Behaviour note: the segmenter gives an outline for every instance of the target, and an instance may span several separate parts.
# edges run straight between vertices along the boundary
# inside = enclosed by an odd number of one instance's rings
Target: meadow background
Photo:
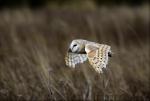
[[[6,0],[7,1],[0,1],[0,101],[29,101],[74,100],[79,100],[88,101],[86,100],[97,101],[150,101],[150,56],[149,52],[150,50],[149,42],[150,38],[149,33],[149,26],[150,22],[149,17],[149,3],[145,0],[130,0],[133,2],[122,0],[119,1],[115,0],[109,1],[89,0],[77,1],[73,0],[67,1],[69,0],[42,0],[37,0],[38,2],[31,0],[19,0],[23,2]],[[97,74],[91,67],[88,62],[77,65],[77,68],[73,69],[66,66],[65,63],[64,58],[70,43],[73,39],[77,39],[79,38],[110,45],[114,54],[110,59],[108,67],[103,74]]]

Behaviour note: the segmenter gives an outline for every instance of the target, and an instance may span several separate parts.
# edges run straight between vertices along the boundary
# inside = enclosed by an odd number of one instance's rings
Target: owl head
[[[84,46],[85,48],[85,41],[87,40],[77,39],[77,40],[73,40],[70,45],[69,48],[69,50],[67,51],[75,53],[85,52]]]

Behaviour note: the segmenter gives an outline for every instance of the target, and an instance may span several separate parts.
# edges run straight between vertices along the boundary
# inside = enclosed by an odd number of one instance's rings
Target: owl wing
[[[81,63],[82,63],[87,60],[87,54],[80,54],[68,52],[66,55],[65,60],[67,66],[72,67],[74,68],[76,64]]]
[[[108,63],[108,57],[110,56],[111,52],[110,48],[112,48],[110,46],[103,44],[97,44],[93,45],[91,44],[87,44],[85,48],[85,49],[87,52],[87,56],[89,60],[90,63],[93,67],[98,73],[102,73],[102,68],[106,68],[106,66]]]

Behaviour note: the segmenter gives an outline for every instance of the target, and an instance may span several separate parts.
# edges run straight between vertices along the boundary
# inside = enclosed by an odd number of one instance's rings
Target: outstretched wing
[[[87,56],[89,60],[90,63],[93,67],[98,73],[102,73],[102,68],[106,68],[106,66],[108,63],[108,57],[109,57],[111,53],[110,46],[104,44],[100,44],[96,45],[88,44],[87,46],[86,44],[85,50],[87,50]]]
[[[68,52],[66,55],[65,60],[67,66],[72,67],[74,68],[76,64],[81,63],[82,63],[87,60],[87,54],[80,54]]]

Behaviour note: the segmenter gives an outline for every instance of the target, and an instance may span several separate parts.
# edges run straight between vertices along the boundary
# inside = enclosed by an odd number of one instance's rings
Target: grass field
[[[150,101],[150,69],[149,62],[150,64],[149,51],[150,51],[149,44],[149,26],[150,22],[149,17],[149,5],[144,5],[139,7],[128,7],[124,6],[116,7],[104,7],[94,10],[53,10],[48,9],[32,10],[27,9],[13,10],[4,9],[0,11],[0,83],[0,97],[1,101],[7,100],[22,101],[26,100],[29,101],[63,100],[71,100],[112,101]],[[77,68],[73,69],[66,66],[64,59],[69,43],[75,38],[80,38],[100,43],[111,45],[114,56],[110,59],[108,67],[103,74],[97,74],[91,67],[88,62],[78,65]]]

